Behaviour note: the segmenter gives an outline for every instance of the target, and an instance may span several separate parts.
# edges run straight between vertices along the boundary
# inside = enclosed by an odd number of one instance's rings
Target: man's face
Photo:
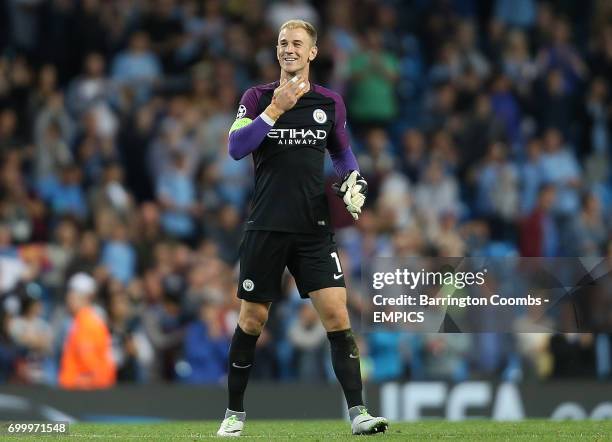
[[[555,203],[556,197],[555,189],[553,187],[549,187],[542,190],[540,196],[540,202],[541,208],[547,211],[551,209]]]
[[[294,74],[302,70],[311,61],[316,57],[317,49],[308,33],[304,29],[300,28],[290,29],[284,28],[279,33],[277,49],[277,56],[281,69],[288,73]]]
[[[72,291],[69,291],[66,299],[67,307],[70,313],[74,315],[83,307],[87,305],[88,300],[87,299],[87,295],[76,293]]]

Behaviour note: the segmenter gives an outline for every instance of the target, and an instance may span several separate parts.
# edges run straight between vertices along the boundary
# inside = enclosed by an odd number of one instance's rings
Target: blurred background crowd
[[[125,382],[223,383],[229,341],[237,320],[236,278],[237,254],[253,181],[251,160],[233,161],[227,154],[226,140],[242,92],[255,84],[276,81],[280,72],[274,55],[277,30],[286,19],[303,18],[318,26],[320,52],[311,69],[314,81],[340,92],[346,101],[353,148],[370,187],[366,210],[355,224],[330,192],[330,203],[356,323],[365,305],[358,291],[361,262],[373,256],[612,256],[612,179],[610,163],[612,136],[612,2],[601,0],[418,0],[252,1],[230,0],[0,0],[0,382],[45,384],[87,388]],[[612,378],[611,334],[400,334],[380,331],[361,337],[364,376],[373,382],[395,379],[543,379],[569,377]],[[260,380],[321,381],[332,378],[325,333],[309,303],[301,301],[289,274],[283,287],[286,301],[273,306],[268,327],[260,339],[253,377]],[[84,378],[75,383],[57,381],[72,376],[69,351],[80,348],[69,330],[79,330],[86,363],[116,373],[99,384]],[[329,184],[337,179],[328,163]]]

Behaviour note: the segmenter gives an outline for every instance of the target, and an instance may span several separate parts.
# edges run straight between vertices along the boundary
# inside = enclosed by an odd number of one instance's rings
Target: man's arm
[[[250,153],[256,150],[274,123],[265,117],[263,114],[258,116],[257,112],[259,96],[255,88],[250,88],[244,94],[241,99],[236,118],[229,131],[228,150],[230,155],[233,159],[238,160],[246,156]]]
[[[342,182],[337,183],[332,186],[337,195],[342,198],[346,206],[347,210],[356,221],[365,202],[365,197],[367,193],[367,183],[359,173],[359,167],[355,157],[349,144],[348,135],[346,128],[346,108],[342,99],[339,95],[334,96],[336,115],[336,119],[331,137],[328,144],[328,149],[335,169]]]
[[[347,175],[350,171],[355,170],[359,171],[359,167],[357,161],[351,148],[349,146],[345,149],[338,150],[334,152],[330,151],[330,155],[335,170],[338,176],[341,178]]]
[[[241,100],[236,120],[230,129],[228,148],[230,156],[235,160],[239,160],[257,149],[271,128],[282,114],[293,107],[297,101],[305,92],[305,82],[300,82],[297,76],[291,81],[283,83],[275,90],[271,104],[257,117],[257,111],[258,97],[254,88],[247,90]]]
[[[328,144],[328,149],[335,171],[340,178],[344,177],[354,170],[359,171],[359,166],[350,146],[348,133],[346,127],[346,108],[342,99],[339,95],[334,97],[336,114],[335,124],[330,138]]]
[[[228,145],[228,150],[230,155],[233,159],[238,160],[255,151],[274,124],[274,120],[269,119],[266,114],[262,114],[253,120],[246,118],[237,119],[230,129]]]

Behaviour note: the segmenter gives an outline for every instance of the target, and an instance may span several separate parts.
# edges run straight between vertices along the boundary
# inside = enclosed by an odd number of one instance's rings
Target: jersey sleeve
[[[337,94],[333,96],[335,104],[335,120],[328,146],[328,150],[332,153],[350,148],[349,143],[349,139],[347,130],[346,109],[343,99]]]
[[[359,166],[350,146],[347,128],[346,109],[343,99],[336,93],[333,97],[335,104],[335,121],[328,144],[328,149],[335,170],[339,177],[343,177],[353,170],[359,170]]]
[[[236,118],[229,131],[228,146],[228,151],[231,157],[238,160],[244,157],[258,148],[261,142],[269,131],[272,125],[258,114],[258,106],[259,96],[255,88],[250,88],[243,94],[238,107]]]
[[[258,104],[259,98],[257,92],[255,88],[249,88],[243,95],[240,101],[236,117],[237,120],[241,118],[248,118],[254,120],[258,115]]]

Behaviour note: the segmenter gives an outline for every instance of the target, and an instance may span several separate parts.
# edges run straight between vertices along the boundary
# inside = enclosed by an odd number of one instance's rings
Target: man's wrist
[[[268,118],[274,122],[285,112],[273,104],[270,104],[264,111],[265,116],[269,117]]]

